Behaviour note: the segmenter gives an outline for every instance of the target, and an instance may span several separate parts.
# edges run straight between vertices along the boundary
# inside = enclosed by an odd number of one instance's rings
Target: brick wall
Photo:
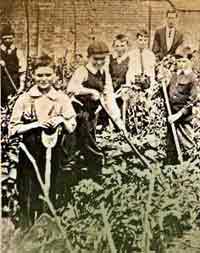
[[[34,55],[44,50],[51,53],[57,57],[63,55],[67,47],[72,53],[76,46],[78,52],[85,53],[88,44],[92,37],[103,39],[111,45],[113,37],[120,32],[127,33],[132,41],[134,41],[137,28],[139,24],[146,24],[148,28],[148,1],[132,0],[29,0],[30,32],[31,44],[30,42],[31,55]],[[16,43],[19,48],[26,49],[26,28],[25,9],[22,0],[12,0],[3,17],[11,20],[16,31]],[[197,47],[200,36],[200,13],[180,13],[179,27],[186,35],[190,42]],[[152,9],[152,38],[156,27],[163,25],[166,9],[170,8],[169,4],[164,1],[154,1],[151,3]],[[73,42],[76,36],[76,43]],[[5,22],[2,17],[1,22]],[[74,24],[76,19],[76,27]]]

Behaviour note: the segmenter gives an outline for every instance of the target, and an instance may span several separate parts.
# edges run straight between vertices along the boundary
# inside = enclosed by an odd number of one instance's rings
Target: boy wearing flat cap
[[[14,38],[15,34],[14,31],[10,25],[11,24],[6,24],[8,25],[4,25],[1,31],[1,36],[0,55],[1,77],[1,86],[2,91],[1,98],[1,104],[4,108],[7,105],[8,101],[8,97],[17,93],[22,91],[24,87],[26,64],[22,51],[21,51],[15,47],[14,42]]]
[[[175,123],[176,125],[178,137],[180,143],[184,151],[190,150],[194,145],[192,133],[193,129],[192,122],[192,109],[195,104],[197,100],[197,92],[199,88],[199,83],[196,76],[192,70],[192,64],[190,60],[186,57],[182,55],[176,55],[177,61],[177,72],[172,75],[168,88],[169,99],[171,106],[172,111],[172,115],[168,119],[170,123]],[[168,156],[169,162],[173,163],[177,161],[176,152],[174,146],[171,130],[169,127],[168,142]]]
[[[67,91],[69,95],[74,95],[83,105],[78,109],[78,127],[76,128],[80,130],[79,136],[80,148],[86,147],[85,146],[84,142],[88,142],[88,151],[84,148],[83,153],[86,153],[86,156],[90,158],[91,165],[95,168],[94,163],[98,168],[103,161],[103,157],[102,153],[96,145],[95,137],[96,123],[96,115],[95,113],[99,105],[99,101],[102,97],[109,113],[117,120],[120,122],[120,112],[118,107],[114,98],[112,83],[111,77],[109,73],[108,66],[106,63],[106,59],[109,53],[109,49],[105,43],[101,41],[95,41],[91,44],[90,44],[87,51],[88,55],[88,63],[84,66],[79,67],[75,72],[70,81],[68,85]]]

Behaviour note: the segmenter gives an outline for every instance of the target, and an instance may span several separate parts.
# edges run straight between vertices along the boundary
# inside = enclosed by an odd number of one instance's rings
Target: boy
[[[120,86],[126,83],[126,74],[128,70],[129,59],[128,52],[128,38],[127,36],[123,34],[120,34],[116,36],[113,42],[113,52],[110,56],[109,67],[110,74],[112,79],[114,90],[114,91],[118,91],[117,90],[122,87]]]
[[[131,83],[135,84],[136,86],[142,90],[149,88],[151,83],[155,82],[155,67],[156,61],[154,53],[149,49],[147,47],[149,37],[148,33],[146,29],[142,28],[143,29],[139,29],[136,35],[136,48],[131,51],[130,54],[130,58],[129,67],[126,78],[127,80],[127,84],[131,85]]]
[[[98,170],[100,170],[103,162],[103,154],[96,145],[96,134],[95,136],[96,128],[96,124],[97,118],[95,113],[99,105],[99,100],[103,98],[108,111],[114,117],[116,121],[121,122],[120,117],[120,112],[115,100],[113,91],[112,82],[106,62],[106,58],[108,57],[109,50],[107,46],[104,42],[100,41],[95,41],[91,44],[90,44],[87,51],[88,55],[88,63],[84,66],[79,67],[75,72],[72,77],[68,85],[67,91],[69,95],[74,95],[81,102],[82,106],[76,107],[78,115],[77,119],[78,123],[77,131],[79,131],[78,136],[79,145],[82,152],[87,160],[92,173],[98,173]]]
[[[15,95],[18,90],[19,94],[24,88],[25,75],[26,67],[26,63],[23,54],[20,50],[15,47],[14,42],[14,37],[15,33],[10,25],[4,25],[1,32],[1,42],[2,40],[0,47],[0,62],[1,76],[0,74],[1,82],[1,87],[2,91],[1,98],[1,104],[4,108],[6,106],[8,102],[8,97],[11,95]],[[10,79],[11,77],[12,81]]]
[[[129,60],[128,49],[128,44],[129,44],[127,35],[122,34],[118,34],[115,38],[113,42],[113,51],[109,59],[109,71],[112,79],[113,87],[115,92],[120,93],[120,97],[116,98],[117,104],[123,113],[123,104],[124,94],[126,94],[126,89],[122,86],[126,84],[126,76],[128,69]]]
[[[132,119],[130,123],[133,126],[131,131],[134,133],[141,133],[146,127],[148,123],[149,119],[149,111],[151,99],[151,89],[153,89],[155,82],[155,64],[156,62],[154,53],[148,48],[148,42],[149,36],[147,31],[144,27],[138,30],[136,37],[136,47],[129,53],[130,59],[128,69],[126,77],[126,83],[131,87],[133,91],[129,95],[129,105],[128,112]]]
[[[19,97],[14,107],[11,118],[10,125],[10,134],[11,138],[18,135],[22,135],[23,142],[36,161],[39,168],[42,179],[44,180],[44,175],[46,159],[46,149],[42,142],[41,137],[42,133],[55,133],[56,129],[60,126],[57,143],[56,144],[52,151],[51,168],[51,181],[50,194],[51,198],[55,197],[53,188],[55,185],[56,176],[61,164],[60,163],[61,160],[60,155],[62,153],[61,149],[61,140],[63,136],[68,133],[72,133],[76,128],[75,112],[68,97],[60,92],[55,90],[52,86],[56,77],[52,65],[52,60],[46,55],[42,55],[36,62],[33,76],[35,84],[29,91]],[[24,152],[20,149],[19,158],[17,180],[17,185],[19,192],[19,201],[24,218],[29,218],[27,214],[30,214],[33,220],[35,211],[41,212],[41,200],[38,198],[41,193],[41,189],[32,164],[29,160]],[[13,172],[10,173],[13,177]]]
[[[172,75],[168,88],[169,100],[171,105],[172,113],[173,113],[168,119],[170,123],[174,122],[176,125],[178,137],[180,143],[184,151],[190,150],[194,145],[192,133],[193,129],[192,128],[192,108],[196,102],[198,86],[199,86],[196,75],[192,72],[192,65],[191,61],[187,58],[181,55],[177,55],[177,72]],[[175,147],[174,142],[172,136],[171,130],[169,127],[168,138],[168,163],[176,163],[177,159]]]

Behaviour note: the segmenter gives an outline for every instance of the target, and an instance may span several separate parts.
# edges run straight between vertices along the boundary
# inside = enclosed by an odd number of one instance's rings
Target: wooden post
[[[148,23],[149,37],[148,46],[150,49],[151,41],[151,27],[152,17],[152,13],[151,0],[149,0],[148,3]]]
[[[73,7],[74,23],[74,30],[73,28],[74,32],[73,30],[74,34],[74,40],[73,53],[74,59],[77,51],[77,16],[76,5],[76,1],[74,0],[72,0]]]
[[[39,1],[37,1],[37,14],[36,25],[37,23],[36,30],[36,54],[38,57],[39,53],[39,44],[40,36],[39,38],[40,30],[40,10]]]
[[[2,68],[0,63],[0,86],[2,90]],[[0,51],[0,61],[1,59],[1,49]],[[0,42],[0,44],[1,44],[1,43]]]
[[[28,70],[28,66],[30,55],[30,33],[29,18],[29,0],[25,0],[24,2],[25,12],[26,20],[26,24],[27,40],[27,61],[26,74],[25,83],[25,87],[27,86],[28,72],[29,68]]]

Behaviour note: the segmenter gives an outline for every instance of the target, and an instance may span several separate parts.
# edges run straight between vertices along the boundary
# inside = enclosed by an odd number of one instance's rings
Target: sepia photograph
[[[200,0],[0,0],[0,60],[1,112],[1,203],[1,234],[0,252],[5,253],[200,253]]]

